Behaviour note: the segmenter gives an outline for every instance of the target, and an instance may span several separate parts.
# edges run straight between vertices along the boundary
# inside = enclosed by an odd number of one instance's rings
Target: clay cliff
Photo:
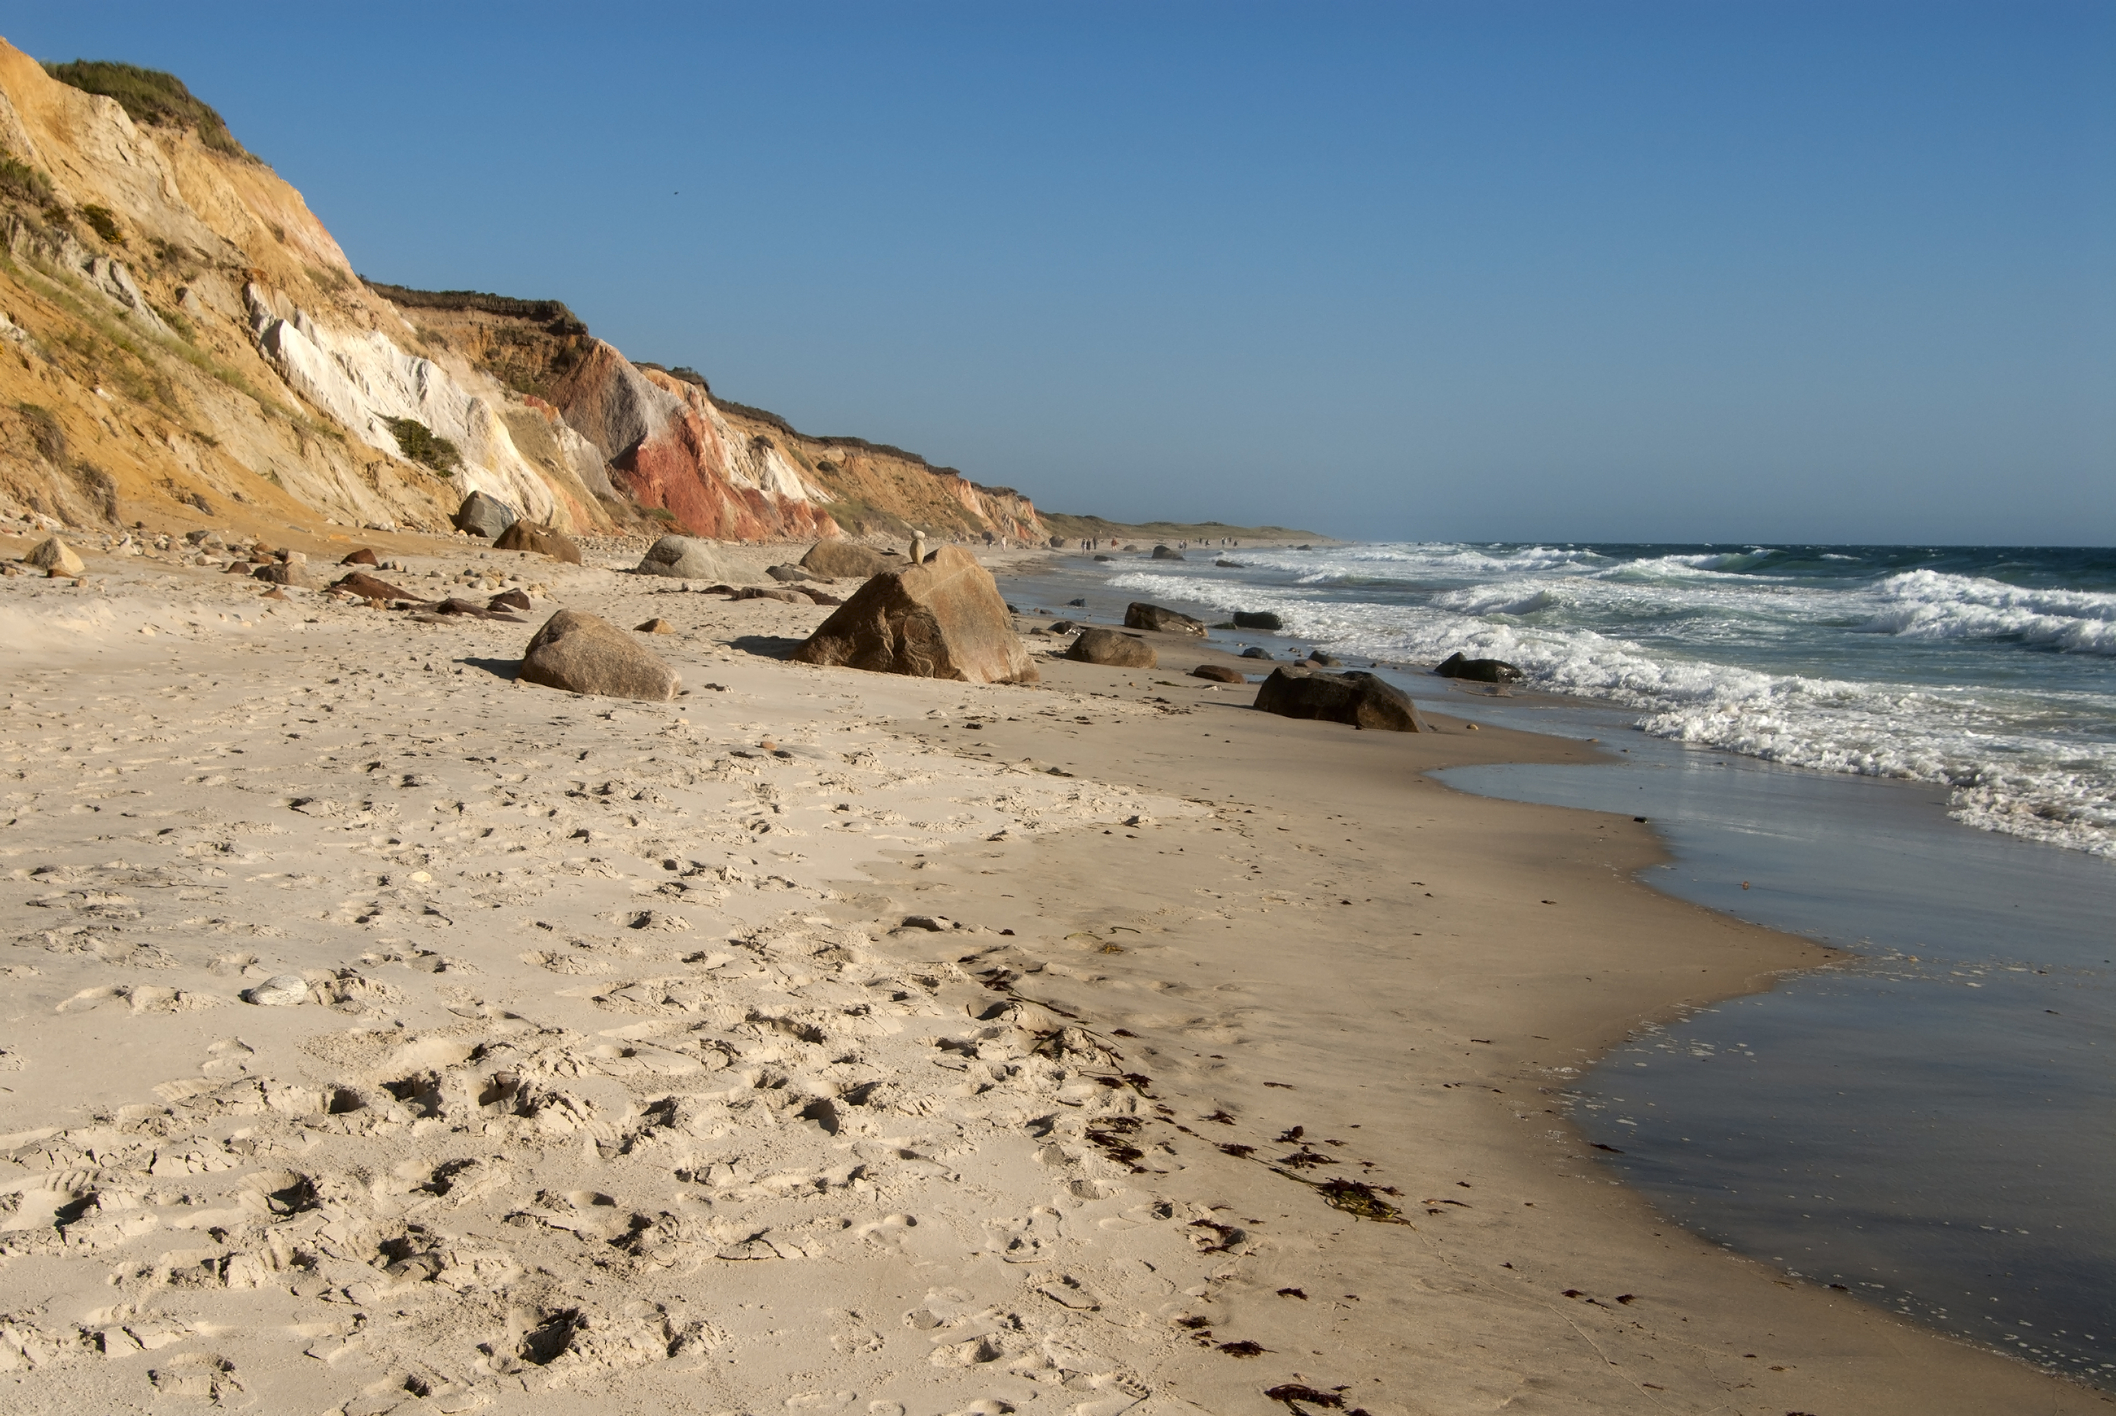
[[[803,435],[772,414],[715,399],[701,375],[628,360],[560,303],[368,284],[296,190],[243,150],[211,111],[171,77],[114,65],[65,65],[54,74],[0,40],[0,512],[86,527],[224,519],[448,531],[448,517],[470,491],[485,491],[532,519],[578,533],[681,531],[731,541],[899,533],[913,525],[942,536],[1047,536],[1030,501],[885,445]]]

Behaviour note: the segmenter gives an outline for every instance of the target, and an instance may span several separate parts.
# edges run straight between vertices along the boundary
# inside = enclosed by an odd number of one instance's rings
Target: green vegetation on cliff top
[[[119,62],[78,60],[65,63],[47,63],[43,66],[52,78],[82,91],[116,99],[136,123],[193,129],[207,148],[247,160],[251,155],[237,142],[218,113],[188,90],[184,82],[171,74]]]

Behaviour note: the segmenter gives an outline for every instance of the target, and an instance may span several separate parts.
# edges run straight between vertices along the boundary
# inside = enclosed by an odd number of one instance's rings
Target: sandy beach
[[[1435,733],[1376,733],[1249,712],[1252,691],[1186,676],[1212,650],[1163,636],[1155,671],[1072,664],[1031,633],[1041,684],[984,687],[782,662],[828,609],[721,597],[616,570],[406,536],[372,541],[406,587],[530,591],[522,621],[428,620],[191,568],[90,555],[87,580],[0,580],[6,1007],[0,1021],[0,1398],[7,1410],[530,1411],[977,1413],[1562,1412],[1894,1413],[2105,1410],[2109,1399],[1732,1256],[1667,1223],[1596,1167],[1556,1096],[1632,1028],[1830,961],[1827,950],[1656,894],[1633,877],[1662,857],[1649,822],[1457,794],[1425,774],[1471,762],[1592,760],[1596,747],[1434,718]],[[673,630],[647,640],[684,678],[671,704],[581,698],[514,680],[533,629],[560,607]],[[786,547],[746,547],[757,577]],[[316,561],[355,543],[304,538]]]

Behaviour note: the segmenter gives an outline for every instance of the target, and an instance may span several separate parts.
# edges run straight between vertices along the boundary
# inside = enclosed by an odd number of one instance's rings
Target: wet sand
[[[1595,1168],[1552,1096],[1638,1024],[1829,959],[1825,949],[1658,895],[1632,878],[1661,857],[1649,827],[1624,818],[1463,796],[1424,774],[1479,761],[1589,761],[1590,746],[1438,719],[1438,733],[1400,736],[1270,718],[1181,671],[1210,651],[1164,638],[1162,670],[1120,671],[1042,659],[1042,686],[985,688],[790,665],[773,658],[828,611],[713,598],[601,569],[519,568],[547,591],[526,624],[422,624],[301,594],[272,608],[217,577],[92,560],[90,586],[0,582],[8,671],[0,1091],[0,1377],[13,1410],[166,1409],[172,1393],[269,1410],[1270,1412],[1283,1409],[1832,1412],[2101,1410],[2105,1399],[1733,1258],[1668,1225]],[[668,706],[579,699],[513,683],[510,666],[536,622],[557,605],[677,628],[653,639],[691,691]],[[297,1005],[257,1006],[239,994],[293,973]],[[419,569],[482,564],[459,548]]]

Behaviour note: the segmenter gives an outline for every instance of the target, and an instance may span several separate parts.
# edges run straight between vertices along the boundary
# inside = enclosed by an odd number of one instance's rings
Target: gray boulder
[[[1152,560],[1182,561],[1186,560],[1186,555],[1164,544],[1155,546],[1151,554]]]
[[[817,576],[794,564],[778,564],[767,567],[766,574],[773,579],[782,583],[793,583],[806,582],[830,578]]]
[[[494,541],[519,519],[517,512],[505,503],[480,491],[473,491],[461,504],[451,520],[458,529]]]
[[[1133,668],[1153,668],[1157,666],[1157,655],[1154,649],[1140,640],[1113,630],[1099,627],[1089,627],[1081,631],[1068,649],[1065,657],[1074,661]]]
[[[1346,723],[1360,728],[1410,732],[1431,731],[1405,693],[1369,672],[1331,674],[1304,664],[1277,667],[1260,688],[1254,707],[1283,716]]]
[[[1233,616],[1233,623],[1237,628],[1258,629],[1275,632],[1283,628],[1281,617],[1272,612],[1256,612],[1236,611]]]
[[[839,539],[825,539],[817,542],[799,563],[800,567],[818,576],[830,579],[854,579],[865,580],[892,567],[881,554],[870,547]]]
[[[673,669],[617,626],[596,616],[573,611],[558,611],[537,632],[526,649],[519,676],[522,681],[581,694],[666,702],[676,696],[681,680]]]
[[[635,573],[690,579],[725,581],[748,578],[743,570],[725,563],[713,543],[689,537],[672,535],[663,537],[647,550]]]
[[[1269,651],[1259,646],[1250,646],[1242,650],[1240,657],[1251,659],[1270,660],[1275,658]]]

